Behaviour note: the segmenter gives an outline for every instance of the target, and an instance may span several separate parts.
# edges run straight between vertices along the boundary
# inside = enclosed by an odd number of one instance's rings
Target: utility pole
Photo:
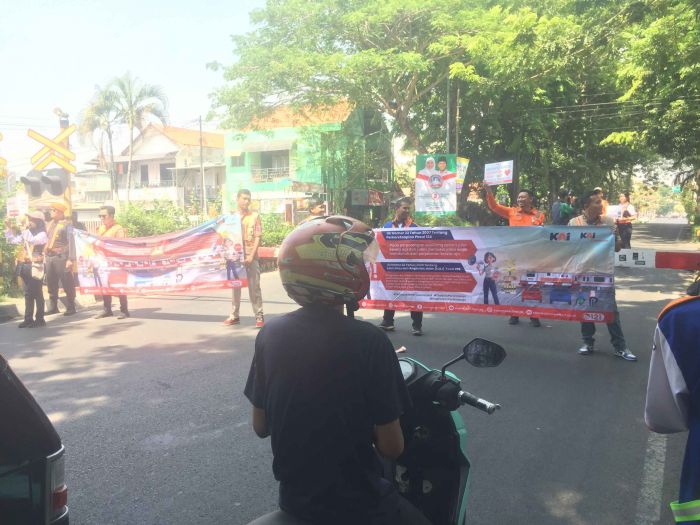
[[[206,204],[206,194],[205,179],[204,170],[203,147],[202,122],[201,114],[199,117],[199,133],[200,155],[200,171],[202,191],[202,213],[203,217],[207,216],[208,212]]]
[[[69,127],[69,115],[57,106],[53,111],[55,115],[59,118],[59,128],[63,131]],[[72,177],[70,172],[66,172],[68,179],[68,184],[65,193],[69,207],[68,212],[66,215],[68,219],[72,216],[72,185],[71,183]],[[66,150],[70,150],[69,136],[66,136],[61,142],[61,144]]]
[[[451,105],[450,96],[450,80],[448,76],[447,81],[447,95],[446,99],[447,99],[446,109],[447,109],[446,113],[447,117],[446,122],[446,149],[445,153],[450,153],[450,103]]]
[[[456,107],[455,130],[455,147],[454,149],[457,156],[459,155],[459,139],[460,107],[460,89],[458,86],[456,97],[457,97],[456,102]]]

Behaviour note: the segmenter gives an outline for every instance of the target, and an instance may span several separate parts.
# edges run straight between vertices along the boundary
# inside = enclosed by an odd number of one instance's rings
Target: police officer
[[[47,227],[47,233],[48,241],[44,249],[47,286],[49,294],[49,308],[45,315],[59,314],[58,302],[59,281],[66,294],[66,307],[65,316],[76,314],[75,301],[75,284],[72,272],[73,264],[72,227],[70,221],[65,218],[66,206],[63,202],[53,202],[50,208],[51,220]]]
[[[689,295],[668,304],[659,316],[654,338],[648,382],[645,412],[645,421],[650,430],[659,433],[689,432],[680,481],[679,500],[670,504],[676,521],[689,524],[700,524],[700,296]]]

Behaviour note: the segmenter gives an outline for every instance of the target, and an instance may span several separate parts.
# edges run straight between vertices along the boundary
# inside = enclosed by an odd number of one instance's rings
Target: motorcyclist
[[[281,280],[288,294],[302,308],[269,321],[256,337],[254,356],[244,393],[253,405],[253,428],[260,438],[271,436],[274,475],[280,483],[279,505],[286,513],[313,524],[365,524],[369,525],[408,524],[430,524],[420,512],[398,494],[393,484],[382,476],[382,464],[377,453],[394,460],[402,453],[404,444],[399,418],[410,402],[393,346],[383,331],[369,323],[347,317],[342,313],[345,306],[352,310],[368,291],[369,279],[364,260],[376,249],[373,232],[368,226],[350,217],[331,216],[314,218],[298,226],[283,242],[278,258]]]

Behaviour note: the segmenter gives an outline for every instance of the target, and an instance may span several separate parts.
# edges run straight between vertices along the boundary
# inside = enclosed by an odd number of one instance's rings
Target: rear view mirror
[[[506,352],[500,345],[484,339],[479,338],[475,338],[463,348],[463,354],[465,359],[472,365],[476,367],[495,367],[501,364],[506,356]]]

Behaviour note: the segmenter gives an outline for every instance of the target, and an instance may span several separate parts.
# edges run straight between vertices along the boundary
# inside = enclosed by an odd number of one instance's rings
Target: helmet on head
[[[366,252],[374,240],[374,234],[370,226],[350,217],[336,215],[311,219],[301,224],[285,238],[279,250],[278,263],[282,283],[289,296],[300,305],[305,306],[314,304],[332,306],[347,304],[352,309],[357,309],[357,302],[365,296],[369,289],[369,277],[365,265]]]

